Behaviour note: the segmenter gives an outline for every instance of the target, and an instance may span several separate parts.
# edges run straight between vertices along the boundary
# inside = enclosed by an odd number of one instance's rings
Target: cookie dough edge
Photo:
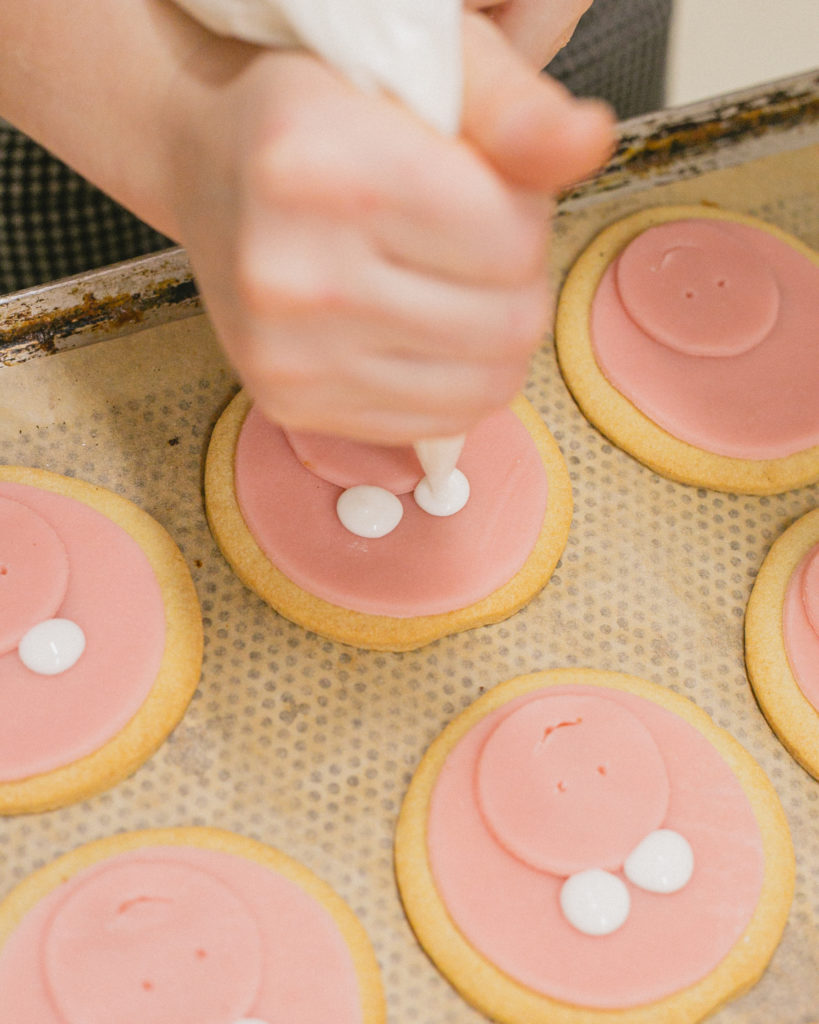
[[[780,941],[788,917],[795,884],[795,858],[788,825],[780,801],[769,779],[742,746],[688,699],[658,685],[624,673],[587,669],[555,669],[520,676],[500,684],[479,698],[447,726],[430,745],[412,779],[400,811],[394,847],[396,877],[405,912],[419,942],[438,969],[468,1003],[502,1024],[656,1024],[658,1011],[684,1024],[692,1024],[752,987],[763,974]],[[699,982],[658,1002],[624,1010],[599,1010],[570,1005],[533,992],[492,965],[462,935],[437,896],[426,849],[426,821],[435,780],[451,749],[483,717],[517,697],[548,686],[570,684],[622,689],[664,706],[699,730],[716,747],[738,779],[754,811],[762,837],[765,865],[762,891],[750,923],[727,956]]]
[[[224,556],[242,582],[287,620],[330,640],[373,651],[395,652],[416,650],[446,636],[505,620],[518,611],[546,585],[564,550],[572,517],[572,496],[568,470],[555,440],[529,401],[520,395],[510,405],[534,441],[546,472],[549,487],[543,524],[535,546],[522,567],[509,582],[474,604],[451,612],[403,619],[349,611],[308,593],[285,576],[263,553],[243,520],[233,484],[236,446],[242,425],[252,403],[244,392],[239,392],[216,423],[207,454],[205,476],[205,502],[210,528]]]
[[[567,274],[558,299],[555,328],[555,344],[559,365],[568,389],[589,422],[619,448],[665,478],[681,483],[730,493],[769,496],[807,485],[819,478],[819,445],[779,459],[748,460],[709,453],[673,436],[651,420],[610,384],[599,368],[594,357],[588,317],[594,295],[606,268],[630,241],[647,228],[673,220],[696,218],[732,221],[767,231],[819,265],[819,255],[799,239],[773,225],[753,216],[708,205],[671,205],[645,208],[609,224],[587,245]]]
[[[327,883],[303,864],[281,851],[262,842],[227,830],[206,826],[186,826],[148,829],[120,833],[87,843],[60,856],[21,881],[0,902],[0,950],[27,913],[54,889],[82,870],[109,858],[144,847],[163,845],[186,846],[215,850],[257,862],[288,879],[302,889],[331,915],[351,955],[359,984],[364,1024],[386,1024],[386,1003],[377,958],[365,929],[345,900]]]
[[[785,645],[782,616],[785,596],[791,576],[805,555],[819,540],[819,508],[807,513],[788,526],[774,542],[762,562],[751,592],[745,615],[745,656],[748,678],[760,709],[781,743],[796,761],[815,779],[819,780],[819,713],[802,693],[790,665]]]
[[[104,487],[44,470],[17,466],[0,466],[0,481],[24,484],[70,497],[96,510],[122,528],[139,544],[159,583],[166,617],[166,641],[160,667],[148,697],[128,723],[103,746],[67,765],[24,779],[0,783],[0,815],[44,812],[75,803],[105,791],[130,776],[160,748],[184,715],[200,681],[203,656],[204,634],[199,601],[187,563],[169,533],[155,518],[128,499]]]

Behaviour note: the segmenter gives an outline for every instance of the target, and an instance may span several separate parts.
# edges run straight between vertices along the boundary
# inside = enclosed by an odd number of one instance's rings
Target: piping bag
[[[257,44],[307,48],[322,56],[361,90],[389,92],[435,129],[446,135],[457,135],[460,121],[462,90],[461,0],[177,0],[177,4],[213,31]],[[445,507],[447,487],[463,447],[464,435],[425,439],[414,445],[433,499]]]

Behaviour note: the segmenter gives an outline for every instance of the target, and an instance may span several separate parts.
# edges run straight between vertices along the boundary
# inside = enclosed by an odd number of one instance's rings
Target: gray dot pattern
[[[202,317],[125,338],[0,370],[0,460],[42,467],[102,484],[133,499],[169,529],[190,565],[202,606],[206,641],[202,682],[181,725],[152,759],[114,790],[58,812],[0,820],[0,896],[31,871],[78,844],[121,830],[176,825],[217,825],[263,840],[297,858],[333,885],[359,916],[375,944],[394,1024],[478,1024],[482,1020],[438,974],[413,939],[398,900],[392,866],[392,834],[404,792],[425,748],[446,723],[494,684],[521,673],[569,665],[631,672],[692,699],[738,739],[766,770],[783,802],[797,848],[797,893],[786,934],[770,968],[756,988],[713,1016],[714,1024],[810,1024],[819,1005],[819,788],[779,745],[753,700],[743,664],[743,613],[764,552],[787,525],[819,503],[818,486],[765,499],[700,490],[663,480],[608,443],[581,415],[560,378],[550,338],[535,357],[527,392],[554,433],[569,465],[576,507],[568,545],[551,581],[526,609],[505,622],[441,640],[415,653],[369,653],[329,642],[284,620],[244,587],[227,566],[209,534],[202,503],[202,466],[210,429],[236,386]],[[809,165],[791,155],[705,175],[559,218],[556,228],[556,278],[600,225],[643,204],[707,198],[766,216],[818,244],[819,206],[798,189]]]

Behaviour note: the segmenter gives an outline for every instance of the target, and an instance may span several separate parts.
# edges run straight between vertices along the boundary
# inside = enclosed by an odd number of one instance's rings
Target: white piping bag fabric
[[[462,84],[461,30],[461,0],[176,0],[176,4],[215,33],[262,45],[306,48],[320,55],[363,91],[384,90],[397,98],[431,126],[446,135],[456,135],[460,119]]]

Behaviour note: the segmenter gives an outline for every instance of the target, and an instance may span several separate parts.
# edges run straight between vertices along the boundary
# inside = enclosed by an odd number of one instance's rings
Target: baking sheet
[[[375,944],[394,1024],[476,1024],[484,1020],[455,994],[417,947],[400,907],[392,871],[392,828],[409,779],[428,742],[462,709],[495,683],[525,672],[568,665],[632,672],[691,698],[737,738],[767,771],[786,809],[797,852],[797,893],[784,939],[761,983],[712,1017],[714,1024],[809,1024],[819,1016],[819,786],[787,755],[758,711],[745,677],[742,642],[743,613],[755,574],[769,545],[791,521],[819,504],[819,484],[775,497],[744,497],[688,487],[663,480],[608,443],[579,413],[559,374],[550,337],[535,358],[526,390],[559,442],[571,474],[576,509],[567,549],[549,585],[528,607],[507,622],[444,639],[417,652],[393,655],[359,651],[323,640],[283,620],[240,584],[214,545],[204,518],[201,490],[203,458],[211,426],[237,386],[202,315],[0,369],[0,460],[37,466],[102,484],[134,500],[159,520],[181,546],[198,588],[205,624],[205,659],[201,685],[181,725],[155,756],[129,780],[95,799],[51,813],[0,820],[0,895],[35,868],[76,845],[121,829],[197,824],[227,827],[277,846],[327,879],[357,912]],[[576,254],[603,224],[647,204],[710,201],[766,218],[819,247],[819,147],[812,144],[658,184],[649,174],[638,187],[597,192],[587,203],[567,202],[555,226],[553,269],[558,282]]]

